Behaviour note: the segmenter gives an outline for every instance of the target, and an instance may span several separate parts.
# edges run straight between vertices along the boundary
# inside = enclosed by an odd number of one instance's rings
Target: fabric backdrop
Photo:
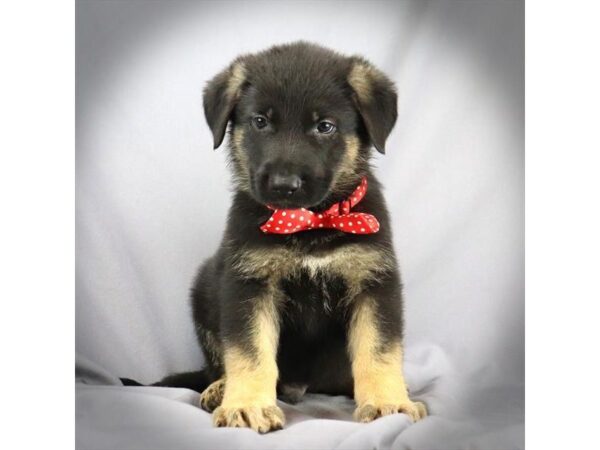
[[[81,1],[77,2],[76,270],[77,448],[328,448],[497,449],[522,448],[524,411],[524,262],[523,239],[524,41],[523,2],[474,0],[369,2],[297,1],[200,2],[180,1]],[[296,407],[282,405],[288,417],[287,429],[260,437],[249,430],[212,430],[209,415],[196,407],[193,392],[178,389],[121,387],[116,376],[126,376],[150,383],[173,372],[200,368],[203,359],[195,341],[187,294],[199,263],[217,249],[222,233],[231,194],[224,150],[212,151],[212,138],[203,116],[201,94],[204,83],[240,54],[299,39],[309,40],[349,54],[362,54],[393,78],[399,90],[399,117],[383,156],[374,157],[393,220],[395,244],[405,286],[407,376],[411,390],[428,403],[433,416],[411,427],[405,415],[390,416],[366,426],[349,421],[353,403],[342,397],[312,396]]]

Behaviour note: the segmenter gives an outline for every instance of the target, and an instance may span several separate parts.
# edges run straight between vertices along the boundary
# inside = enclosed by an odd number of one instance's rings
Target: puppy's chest
[[[296,297],[304,291],[322,297],[332,299],[356,295],[361,289],[365,282],[375,279],[392,267],[393,261],[388,252],[371,246],[353,244],[326,251],[306,252],[293,248],[284,247],[253,249],[246,249],[239,251],[233,265],[238,274],[243,277],[261,279],[272,286],[278,286],[291,293]]]
[[[300,335],[309,340],[321,336],[344,322],[348,308],[352,301],[363,289],[367,283],[376,281],[393,267],[393,258],[385,249],[361,244],[351,244],[324,251],[308,252],[292,247],[280,246],[238,250],[232,262],[233,268],[240,277],[262,281],[283,302],[281,310],[283,321],[282,330],[294,330],[294,335]]]

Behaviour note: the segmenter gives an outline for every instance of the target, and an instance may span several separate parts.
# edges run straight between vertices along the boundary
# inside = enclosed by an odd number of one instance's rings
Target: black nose
[[[284,175],[276,173],[269,176],[268,185],[269,190],[277,194],[282,195],[291,195],[298,190],[301,186],[302,182],[300,177],[296,175]]]

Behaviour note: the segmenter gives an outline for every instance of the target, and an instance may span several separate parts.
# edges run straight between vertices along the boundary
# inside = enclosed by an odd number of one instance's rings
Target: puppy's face
[[[392,83],[363,59],[344,57],[326,49],[303,43],[276,47],[258,54],[241,57],[209,83],[204,96],[205,113],[215,139],[215,149],[222,142],[228,122],[231,123],[231,158],[238,187],[249,192],[258,202],[278,208],[310,207],[319,204],[334,191],[355,187],[367,165],[370,143],[383,152],[385,141],[396,119],[396,96]]]
[[[359,117],[354,105],[342,86],[331,82],[324,90],[320,84],[324,81],[315,77],[295,78],[288,82],[279,83],[280,77],[264,79],[254,77],[256,81],[247,86],[237,106],[233,126],[233,135],[238,137],[235,150],[247,162],[241,169],[246,171],[251,192],[258,201],[278,207],[309,207],[319,203],[327,196],[335,181],[344,169],[354,169],[358,158],[359,143],[357,136]]]

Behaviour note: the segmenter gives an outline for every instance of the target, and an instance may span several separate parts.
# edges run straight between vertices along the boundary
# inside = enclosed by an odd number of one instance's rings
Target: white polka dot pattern
[[[372,234],[379,231],[379,223],[373,215],[365,213],[351,213],[350,210],[363,199],[367,190],[367,179],[363,177],[361,183],[347,201],[337,203],[324,212],[316,213],[304,208],[283,210],[274,209],[272,215],[267,222],[260,227],[261,231],[268,234],[287,234],[319,228],[333,228],[343,232],[355,234]],[[269,222],[274,222],[281,226],[273,227]]]

